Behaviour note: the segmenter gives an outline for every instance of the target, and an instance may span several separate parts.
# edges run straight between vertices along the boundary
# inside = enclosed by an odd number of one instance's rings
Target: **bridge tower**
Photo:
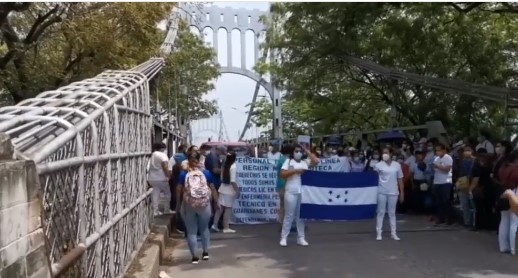
[[[261,86],[267,91],[271,99],[273,108],[272,117],[273,137],[279,139],[283,137],[282,126],[282,112],[281,91],[257,73],[246,68],[246,49],[251,46],[254,50],[254,66],[261,59],[267,59],[268,50],[264,50],[263,57],[259,57],[260,47],[259,36],[266,28],[260,21],[260,17],[269,15],[266,11],[242,9],[234,9],[230,7],[223,8],[215,6],[207,6],[200,8],[190,6],[184,8],[184,18],[188,21],[190,26],[197,28],[202,34],[206,27],[213,30],[213,47],[218,53],[218,31],[223,28],[227,33],[227,64],[220,67],[220,73],[231,73],[241,75],[247,77],[256,82],[256,86],[245,125],[240,135],[240,141],[244,136],[249,128],[252,114],[259,90]],[[239,46],[241,55],[241,65],[237,66],[233,66],[232,61],[232,50]],[[254,32],[254,43],[250,46],[246,45],[245,34],[248,30]],[[240,34],[240,44],[236,46],[232,42],[232,30],[238,30]],[[272,54],[270,58],[274,59]]]

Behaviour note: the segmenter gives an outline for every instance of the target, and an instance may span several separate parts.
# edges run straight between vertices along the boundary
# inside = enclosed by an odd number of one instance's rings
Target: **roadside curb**
[[[169,239],[169,225],[174,215],[163,216],[155,217],[151,230],[149,234],[134,260],[131,262],[130,266],[123,277],[130,278],[155,278],[159,277],[160,271],[160,266],[167,254],[165,254],[166,244]]]

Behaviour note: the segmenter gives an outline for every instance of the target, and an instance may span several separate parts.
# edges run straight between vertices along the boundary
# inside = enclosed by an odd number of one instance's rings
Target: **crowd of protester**
[[[518,199],[515,195],[518,182],[518,151],[514,151],[509,141],[492,142],[487,135],[481,135],[476,140],[465,138],[450,145],[444,138],[420,138],[415,141],[405,139],[373,144],[366,143],[316,146],[310,150],[296,144],[284,144],[280,146],[270,146],[261,156],[275,160],[278,173],[277,189],[280,201],[279,218],[281,225],[280,246],[287,246],[288,235],[293,228],[297,230],[297,244],[307,246],[304,224],[299,216],[301,195],[301,175],[312,166],[327,158],[339,158],[343,165],[338,171],[347,172],[377,171],[379,175],[378,196],[378,212],[376,220],[376,239],[380,241],[384,216],[388,213],[392,239],[399,240],[396,230],[396,212],[425,215],[436,225],[453,225],[458,218],[453,207],[458,204],[462,212],[460,222],[469,230],[498,230],[499,251],[515,254],[515,239],[518,226],[518,216],[510,210],[512,205],[518,211]],[[157,143],[154,148],[148,167],[149,186],[153,188],[152,201],[155,216],[162,214],[158,209],[160,192],[170,201],[163,212],[170,213],[173,207],[177,213],[177,227],[181,232],[185,232],[194,264],[200,260],[196,253],[198,236],[202,242],[202,260],[209,260],[210,228],[215,232],[234,233],[230,226],[233,203],[239,195],[239,186],[236,181],[236,154],[222,146],[215,148],[191,146],[180,146],[177,153],[170,158],[165,155],[165,144]]]

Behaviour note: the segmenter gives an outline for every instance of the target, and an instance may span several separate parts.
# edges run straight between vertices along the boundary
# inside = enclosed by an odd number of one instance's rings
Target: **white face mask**
[[[389,161],[390,159],[390,155],[388,154],[383,154],[382,156],[382,160],[385,161]]]
[[[302,152],[295,152],[294,155],[294,159],[297,160],[301,160],[302,156],[303,156]]]
[[[271,147],[268,148],[269,152],[273,152],[273,147],[269,146]]]

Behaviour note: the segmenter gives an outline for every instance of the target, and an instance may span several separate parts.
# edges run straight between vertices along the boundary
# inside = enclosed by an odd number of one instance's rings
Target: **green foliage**
[[[514,12],[498,12],[499,4],[476,5],[468,11],[464,7],[441,3],[274,3],[272,7],[272,16],[264,19],[268,29],[265,47],[278,53],[277,63],[258,65],[262,72],[269,72],[277,76],[278,86],[287,90],[284,116],[297,112],[296,118],[301,122],[311,123],[311,129],[316,133],[344,132],[353,129],[369,129],[387,127],[390,108],[393,104],[398,113],[399,125],[422,124],[429,120],[441,120],[449,130],[466,134],[475,133],[478,128],[501,126],[503,121],[503,107],[498,104],[481,101],[471,97],[434,90],[426,87],[403,82],[395,83],[374,72],[361,70],[346,63],[343,58],[347,55],[371,61],[396,70],[428,76],[462,80],[472,83],[504,87],[513,83],[516,79],[515,64],[516,34],[518,26],[518,20]],[[284,122],[285,132],[290,133],[290,126]]]
[[[157,23],[167,18],[175,3],[96,3],[92,2],[74,3],[52,3],[48,2],[26,3],[0,3],[0,91],[5,90],[15,102],[31,97],[42,91],[52,89],[79,80],[96,75],[106,69],[126,69],[136,65],[157,54],[159,47],[163,40],[163,33],[157,27]]]
[[[167,102],[168,96],[171,104],[178,100],[178,112],[182,115],[187,115],[189,119],[197,119],[209,117],[217,112],[217,102],[204,100],[202,98],[205,94],[214,89],[214,85],[213,81],[220,76],[219,67],[216,63],[216,53],[212,48],[204,44],[201,38],[190,32],[188,27],[184,24],[181,24],[179,29],[178,38],[178,42],[173,52],[167,59],[167,66],[161,78],[162,83],[160,102]],[[181,86],[186,86],[187,95],[182,92]],[[169,86],[171,86],[171,93],[169,93]]]

